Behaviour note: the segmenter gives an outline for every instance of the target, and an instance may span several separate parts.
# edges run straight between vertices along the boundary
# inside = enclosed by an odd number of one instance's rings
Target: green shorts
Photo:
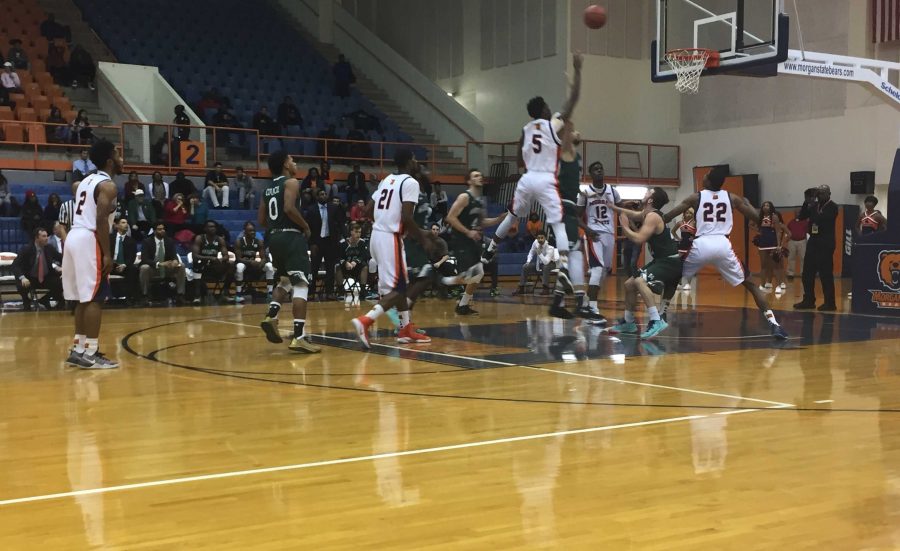
[[[413,238],[407,237],[403,239],[406,261],[407,270],[411,280],[420,277],[420,273],[426,265],[430,264],[424,249],[418,241]]]
[[[293,285],[311,282],[311,269],[307,238],[298,231],[280,231],[276,229],[271,232],[268,239],[268,245],[273,261],[273,266],[276,271],[276,277],[288,277]]]
[[[570,251],[579,248],[579,229],[577,213],[577,208],[566,200],[563,204],[563,222],[565,226]]]
[[[456,261],[456,265],[458,272],[462,272],[481,262],[482,246],[481,242],[472,241],[469,237],[457,234],[453,234],[450,241],[450,248]]]
[[[682,273],[682,260],[678,257],[666,257],[655,259],[643,267],[639,272],[639,277],[643,278],[648,284],[655,294],[661,294],[665,288],[677,285],[680,281]]]

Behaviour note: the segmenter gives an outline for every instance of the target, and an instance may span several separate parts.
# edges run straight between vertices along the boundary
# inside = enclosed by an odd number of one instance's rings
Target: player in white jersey
[[[788,338],[786,331],[779,325],[763,294],[754,283],[746,279],[743,266],[734,252],[729,239],[733,226],[734,210],[741,212],[747,219],[759,223],[759,211],[749,204],[746,198],[730,194],[722,188],[726,175],[725,167],[717,166],[703,180],[704,189],[697,194],[693,194],[672,210],[665,214],[664,219],[666,223],[685,212],[689,208],[693,208],[696,213],[696,233],[691,248],[684,261],[683,277],[688,280],[693,277],[706,265],[713,265],[719,272],[724,280],[734,287],[741,285],[752,295],[758,307],[770,324],[772,334],[775,338],[783,340]]]
[[[601,162],[596,161],[590,165],[588,170],[592,180],[590,186],[579,194],[577,202],[579,223],[585,232],[589,274],[588,291],[589,309],[595,314],[599,313],[598,306],[598,296],[606,275],[611,272],[615,255],[616,244],[613,206],[622,206],[622,201],[617,191],[604,182],[604,168]]]
[[[369,348],[369,329],[376,319],[392,307],[396,307],[400,317],[400,329],[396,340],[402,344],[431,342],[430,338],[418,332],[410,320],[410,303],[407,297],[408,278],[403,240],[404,233],[418,241],[430,256],[434,246],[429,232],[424,231],[414,222],[414,211],[419,199],[420,188],[418,180],[409,175],[418,173],[418,163],[410,150],[402,149],[397,151],[394,158],[398,172],[389,175],[381,182],[372,196],[368,208],[374,210],[374,222],[370,242],[370,253],[378,268],[378,289],[382,300],[366,314],[351,321],[363,346]]]
[[[551,116],[551,110],[542,97],[535,97],[528,102],[527,109],[533,120],[524,126],[520,142],[520,166],[524,166],[526,170],[517,183],[512,205],[509,209],[509,214],[499,226],[484,255],[483,262],[489,262],[501,240],[506,237],[513,225],[519,225],[519,217],[527,216],[532,203],[536,201],[541,205],[548,225],[552,227],[557,247],[560,254],[560,267],[557,279],[557,287],[568,293],[574,292],[568,273],[569,240],[563,220],[563,206],[557,178],[558,163],[561,141],[558,134],[562,129],[565,121],[570,118],[580,95],[582,55],[576,51],[573,57],[574,78],[569,97],[559,114]]]
[[[109,237],[112,219],[116,208],[117,188],[113,180],[122,170],[121,154],[114,144],[106,140],[99,140],[90,147],[90,159],[99,169],[97,173],[89,175],[73,186],[75,209],[72,215],[72,228],[67,237],[63,255],[63,286],[65,299],[78,302],[74,312],[75,322],[74,346],[69,355],[66,363],[85,369],[106,369],[118,367],[118,363],[103,356],[98,350],[98,342],[102,313],[102,302],[107,298],[109,290],[108,278],[112,265]]]

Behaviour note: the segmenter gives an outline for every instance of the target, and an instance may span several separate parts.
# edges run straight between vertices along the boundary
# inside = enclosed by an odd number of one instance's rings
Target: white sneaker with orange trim
[[[369,340],[369,329],[374,322],[372,319],[364,315],[350,320],[356,331],[358,337],[364,348],[368,349],[371,348]]]

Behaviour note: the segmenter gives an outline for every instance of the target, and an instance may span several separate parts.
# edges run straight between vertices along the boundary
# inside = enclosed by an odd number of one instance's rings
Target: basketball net
[[[700,49],[685,48],[668,51],[665,55],[665,58],[677,76],[676,84],[676,88],[680,93],[687,94],[695,94],[699,92],[699,87],[700,77],[708,62],[712,51],[708,49]]]

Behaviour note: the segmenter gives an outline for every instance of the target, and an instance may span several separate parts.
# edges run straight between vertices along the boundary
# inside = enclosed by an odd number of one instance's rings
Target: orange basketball
[[[602,27],[606,24],[607,16],[607,12],[604,7],[596,5],[589,5],[584,12],[584,22],[586,26],[592,29],[598,29]]]

